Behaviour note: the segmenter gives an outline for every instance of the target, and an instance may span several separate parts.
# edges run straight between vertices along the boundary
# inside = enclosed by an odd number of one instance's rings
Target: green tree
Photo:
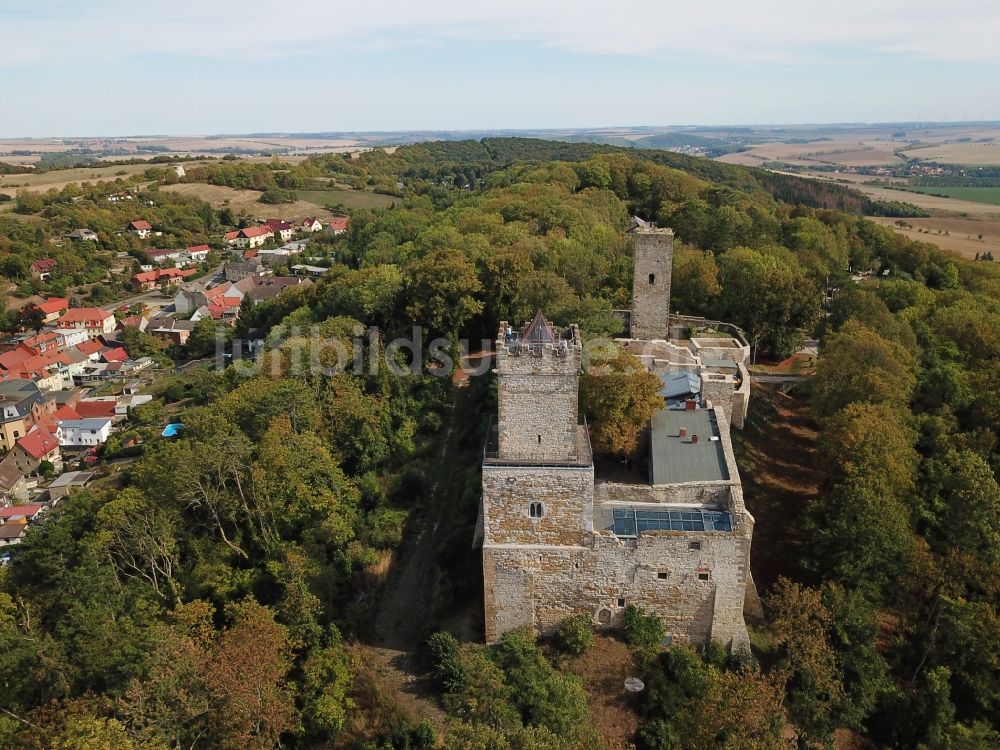
[[[641,433],[657,409],[664,406],[663,398],[658,394],[662,385],[658,376],[648,371],[637,357],[617,347],[613,359],[592,367],[581,376],[579,385],[581,404],[590,424],[591,434],[596,450],[620,456],[630,455],[636,450]]]

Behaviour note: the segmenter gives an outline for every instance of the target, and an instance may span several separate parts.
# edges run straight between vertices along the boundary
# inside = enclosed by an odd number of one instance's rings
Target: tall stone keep
[[[538,312],[530,324],[523,331],[513,332],[504,322],[496,354],[496,367],[498,378],[498,399],[497,446],[499,459],[512,461],[564,461],[578,459],[578,379],[581,367],[582,346],[576,326],[560,333]]]
[[[654,224],[636,219],[634,227],[630,231],[635,243],[633,285],[630,338],[646,340],[667,338],[668,331],[673,252],[673,231],[668,228],[657,228]]]

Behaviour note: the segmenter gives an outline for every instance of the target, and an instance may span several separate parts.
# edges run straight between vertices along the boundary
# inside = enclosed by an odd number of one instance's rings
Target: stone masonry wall
[[[574,340],[565,343],[518,347],[507,345],[501,337],[497,342],[498,405],[498,423],[499,457],[506,460],[540,461],[549,460],[561,461],[577,458],[578,394],[578,384],[581,365],[581,348],[578,333],[574,330]]]
[[[493,641],[510,628],[531,624],[539,633],[551,632],[567,616],[586,613],[598,627],[611,628],[621,627],[624,605],[633,604],[659,617],[674,640],[681,643],[703,643],[712,638],[726,645],[743,646],[749,642],[743,619],[749,540],[743,533],[654,532],[641,534],[637,540],[621,540],[608,533],[593,534],[588,545],[569,547],[484,547],[487,640]]]
[[[512,544],[531,545],[581,545],[590,529],[593,504],[594,478],[593,467],[529,467],[483,466],[483,533],[484,545]],[[541,518],[530,518],[528,505],[533,502],[542,502],[543,514]]]
[[[673,255],[673,234],[670,229],[640,228],[632,233],[635,241],[632,308],[630,337],[637,339],[666,339],[668,330]]]

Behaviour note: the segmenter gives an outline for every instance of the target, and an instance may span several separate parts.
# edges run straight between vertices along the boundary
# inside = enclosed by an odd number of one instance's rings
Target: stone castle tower
[[[498,377],[498,421],[487,439],[482,470],[483,494],[481,513],[487,640],[492,641],[508,630],[539,621],[532,574],[521,558],[521,550],[549,547],[570,548],[583,544],[590,526],[594,481],[593,463],[585,425],[578,425],[578,381],[582,359],[582,343],[576,325],[559,332],[539,313],[523,331],[515,331],[502,322],[496,345],[496,369]]]
[[[498,399],[498,451],[501,459],[518,461],[564,461],[578,458],[578,379],[581,367],[581,344],[575,327],[562,334],[558,333],[539,311],[523,332],[508,331],[507,323],[501,324],[504,340],[497,349]]]
[[[667,338],[668,332],[673,253],[673,231],[667,228],[657,228],[654,224],[635,218],[635,226],[629,231],[635,241],[632,308],[630,338],[647,340]]]

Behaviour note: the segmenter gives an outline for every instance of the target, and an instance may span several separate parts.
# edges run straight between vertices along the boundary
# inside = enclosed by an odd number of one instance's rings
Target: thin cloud
[[[417,43],[479,42],[525,44],[583,54],[808,65],[843,60],[847,56],[901,56],[945,62],[1000,63],[1000,5],[990,0],[842,0],[838,2],[707,0],[697,3],[674,0],[640,0],[555,2],[548,0],[508,0],[504,3],[449,0],[337,2],[314,0],[174,0],[145,7],[133,0],[90,0],[86,4],[64,0],[16,0],[0,5],[0,24],[5,36],[5,61],[18,67],[98,61],[125,63],[148,54],[240,61],[348,53],[353,49],[398,48]]]

